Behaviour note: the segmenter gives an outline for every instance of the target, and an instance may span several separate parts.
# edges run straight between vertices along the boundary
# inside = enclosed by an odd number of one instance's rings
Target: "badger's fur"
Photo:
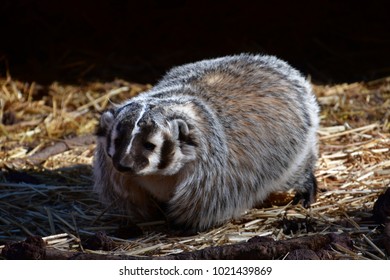
[[[317,186],[313,172],[317,157],[316,130],[318,126],[318,106],[309,83],[294,69],[284,62],[272,56],[242,54],[197,62],[174,68],[153,88],[103,113],[97,133],[98,141],[94,163],[94,187],[104,202],[113,204],[126,211],[136,223],[155,219],[161,211],[171,223],[196,230],[204,230],[238,216],[248,209],[262,202],[272,192],[296,189],[296,201],[302,200],[306,207],[315,200]]]

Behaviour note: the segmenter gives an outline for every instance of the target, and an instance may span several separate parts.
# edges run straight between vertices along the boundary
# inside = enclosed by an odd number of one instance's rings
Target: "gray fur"
[[[126,211],[134,221],[144,221],[156,218],[162,212],[159,206],[162,202],[168,206],[164,215],[173,223],[196,230],[204,230],[238,216],[248,209],[263,201],[271,192],[287,190],[293,188],[297,191],[296,201],[303,199],[305,207],[315,200],[316,184],[313,174],[317,157],[317,145],[316,132],[318,125],[318,106],[310,85],[299,72],[284,62],[272,56],[242,54],[197,62],[174,68],[153,88],[104,113],[101,118],[94,167],[95,189],[106,203],[113,203],[121,209]]]

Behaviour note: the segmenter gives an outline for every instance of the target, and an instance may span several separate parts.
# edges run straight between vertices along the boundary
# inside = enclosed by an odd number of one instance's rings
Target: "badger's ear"
[[[180,119],[175,119],[169,122],[169,124],[172,131],[172,137],[177,140],[178,140],[180,144],[180,148],[183,155],[183,160],[188,162],[194,160],[196,157],[196,142],[194,138],[194,133],[190,129],[189,125],[184,120]]]
[[[189,134],[189,130],[188,125],[184,120],[180,119],[175,119],[171,121],[170,122],[170,126],[172,131],[172,135],[174,139],[185,142],[188,138]]]
[[[110,109],[106,111],[101,115],[99,124],[97,132],[97,136],[106,136],[107,131],[114,121],[114,109]]]

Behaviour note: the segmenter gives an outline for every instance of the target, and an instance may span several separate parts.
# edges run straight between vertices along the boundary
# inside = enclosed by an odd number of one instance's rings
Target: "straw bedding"
[[[364,83],[343,84],[330,86],[313,85],[321,107],[321,127],[318,133],[320,154],[316,175],[320,189],[317,202],[308,210],[291,204],[293,194],[275,193],[261,208],[249,210],[239,218],[214,229],[194,235],[186,236],[171,230],[163,221],[147,224],[132,225],[123,215],[102,206],[91,189],[91,166],[95,144],[93,134],[100,113],[112,103],[120,102],[152,86],[118,80],[108,83],[93,83],[78,85],[68,85],[56,83],[47,86],[15,80],[9,76],[0,79],[0,186],[0,251],[7,242],[24,240],[27,236],[41,235],[48,247],[64,251],[83,251],[95,254],[116,254],[136,256],[160,256],[243,242],[255,236],[284,240],[317,234],[345,233],[354,241],[352,250],[335,246],[332,250],[337,259],[388,259],[389,253],[381,241],[384,229],[383,222],[371,217],[374,204],[390,185],[390,78]],[[85,240],[103,231],[113,241],[109,248],[87,249]]]

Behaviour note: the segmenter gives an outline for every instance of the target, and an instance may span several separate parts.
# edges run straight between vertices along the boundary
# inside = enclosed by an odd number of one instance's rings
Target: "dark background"
[[[318,83],[350,82],[375,79],[390,75],[390,16],[386,1],[228,1],[125,1],[91,0],[81,1],[40,1],[2,0],[0,4],[0,75],[5,76],[7,69],[14,78],[45,83],[55,81],[79,83],[92,80],[109,81],[116,78],[142,83],[153,83],[168,69],[172,66],[201,59],[243,52],[274,54],[290,63]]]

